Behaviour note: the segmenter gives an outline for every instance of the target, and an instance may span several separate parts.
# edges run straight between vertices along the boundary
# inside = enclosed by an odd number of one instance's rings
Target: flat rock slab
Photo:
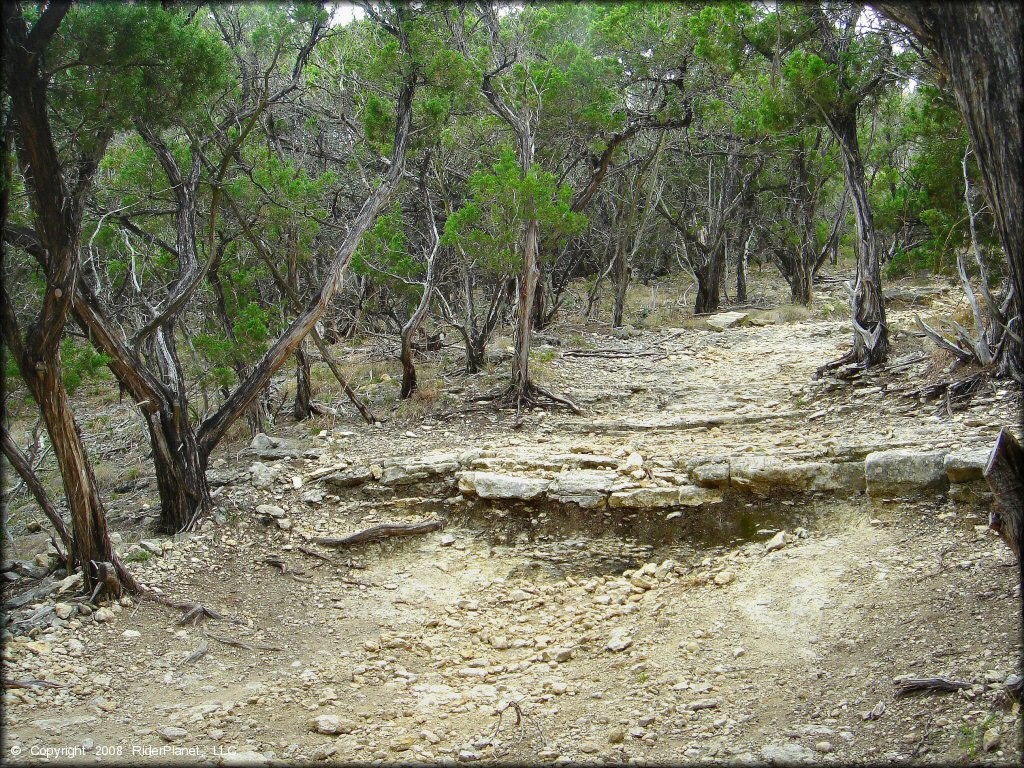
[[[482,472],[464,472],[459,476],[458,483],[459,490],[468,494],[473,494],[484,499],[533,500],[543,495],[550,485],[550,481],[542,478],[533,478],[480,471]]]
[[[610,492],[617,490],[623,478],[616,472],[601,470],[581,470],[565,471],[558,473],[552,481],[548,493],[551,498],[564,503],[575,503],[584,508],[591,508],[599,506],[603,503]]]
[[[987,465],[991,452],[989,448],[980,448],[954,451],[946,455],[943,464],[949,483],[965,483],[984,479],[984,471]]]
[[[736,326],[748,317],[749,313],[743,312],[734,311],[730,312],[719,313],[706,318],[705,321],[711,326],[722,330]]]
[[[349,488],[368,482],[372,479],[372,474],[369,468],[361,465],[357,465],[326,476],[322,478],[323,482],[330,486],[337,488]]]
[[[865,460],[865,476],[867,492],[871,497],[882,497],[918,495],[925,491],[942,489],[949,484],[944,464],[946,451],[889,450],[870,453]]]
[[[460,466],[459,458],[453,454],[432,454],[421,457],[388,462],[384,467],[380,482],[387,486],[409,485],[439,479],[457,470]]]

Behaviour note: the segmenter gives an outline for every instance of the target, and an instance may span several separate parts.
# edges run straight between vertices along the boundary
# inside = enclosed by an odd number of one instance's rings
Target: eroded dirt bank
[[[513,431],[510,415],[483,412],[378,429],[336,422],[317,437],[304,425],[280,432],[291,443],[254,452],[240,445],[221,453],[214,469],[221,523],[166,541],[126,530],[123,546],[141,580],[240,620],[177,625],[178,613],[145,601],[90,610],[55,592],[25,605],[26,614],[53,613],[45,628],[5,643],[5,678],[59,683],[5,692],[5,756],[38,761],[42,749],[87,747],[78,760],[172,760],[222,763],[321,760],[340,762],[532,761],[556,762],[1020,762],[1020,718],[1001,688],[1020,660],[1020,576],[1008,548],[988,529],[984,496],[937,488],[916,499],[871,498],[854,489],[777,494],[722,492],[722,501],[643,509],[651,524],[597,534],[580,524],[593,510],[465,500],[456,489],[367,483],[346,489],[323,482],[335,466],[387,466],[388,459],[444,451],[528,452],[535,475],[546,456],[601,455],[626,465],[638,453],[653,488],[695,457],[755,455],[807,463],[890,450],[953,452],[984,448],[1015,413],[1011,392],[997,388],[949,417],[895,395],[891,375],[840,385],[812,380],[813,370],[848,343],[841,322],[806,322],[620,335],[583,328],[579,344],[554,347],[544,381],[581,399],[586,414],[532,413]],[[336,552],[309,543],[315,536],[339,536],[386,521],[406,523],[437,517],[448,521],[441,532]],[[895,677],[949,677],[972,685],[961,692],[895,697]],[[893,356],[909,367],[929,364],[910,343]],[[690,521],[687,534],[663,535],[670,515]],[[894,327],[910,316],[893,309]]]

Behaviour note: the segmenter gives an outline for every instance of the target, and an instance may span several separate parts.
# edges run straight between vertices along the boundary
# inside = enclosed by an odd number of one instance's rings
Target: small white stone
[[[166,726],[161,728],[157,729],[156,733],[162,738],[167,741],[173,741],[184,737],[188,735],[188,732],[183,728],[172,726]]]

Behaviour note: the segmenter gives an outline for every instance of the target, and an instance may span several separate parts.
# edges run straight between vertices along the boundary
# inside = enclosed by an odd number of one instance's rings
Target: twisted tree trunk
[[[854,108],[827,117],[831,129],[838,140],[848,193],[853,205],[857,236],[856,246],[857,254],[856,281],[851,294],[852,317],[854,328],[854,340],[851,359],[862,366],[872,366],[883,362],[890,347],[882,288],[878,242],[857,135],[856,112]]]
[[[912,3],[874,2],[874,6],[884,15],[908,28],[923,44],[934,52],[941,74],[950,81],[976,153],[995,222],[1008,262],[1015,295],[1016,311],[1010,311],[1015,335],[1007,338],[1009,367],[1018,381],[1024,381],[1024,347],[1020,313],[1024,307],[1024,194],[1022,190],[1022,105],[1024,90],[1021,77],[1024,18],[1019,4],[998,2],[916,2]]]
[[[0,324],[8,351],[14,357],[27,387],[40,409],[61,474],[71,519],[72,541],[68,564],[81,567],[84,588],[91,589],[100,563],[113,563],[128,584],[134,584],[115,557],[107,529],[105,513],[90,462],[63,382],[60,346],[80,272],[80,237],[84,198],[109,141],[109,134],[95,137],[91,151],[67,167],[77,169],[77,177],[68,181],[52,136],[47,99],[48,79],[40,69],[42,57],[68,10],[68,4],[48,3],[30,30],[19,4],[4,3],[0,8],[2,14],[5,80],[18,86],[9,90],[12,116],[16,124],[18,160],[28,184],[28,197],[47,281],[38,314],[23,337],[7,291],[0,283]],[[0,225],[6,233],[12,172],[6,131],[3,140],[4,183],[0,196]],[[107,588],[117,592],[118,584]]]

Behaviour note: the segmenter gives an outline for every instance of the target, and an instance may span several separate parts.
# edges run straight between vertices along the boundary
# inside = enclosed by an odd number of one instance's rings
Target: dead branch
[[[312,557],[317,558],[335,566],[340,565],[337,561],[330,557],[307,547],[300,545],[297,549],[302,553]]]
[[[898,698],[918,691],[937,692],[955,692],[959,690],[972,688],[972,684],[968,682],[951,680],[943,677],[935,677],[933,678],[904,678],[894,681],[896,688],[894,696]]]
[[[281,571],[282,575],[287,575],[296,581],[305,582],[311,581],[302,571],[294,571],[290,569],[286,562],[276,557],[268,557],[263,561],[267,564],[277,568]]]
[[[330,537],[313,539],[313,542],[319,545],[338,548],[382,540],[393,537],[401,537],[426,533],[439,530],[443,527],[443,520],[431,520],[425,522],[407,525],[395,524],[381,524],[345,537],[337,538]]]
[[[210,634],[209,638],[228,646],[240,648],[251,651],[260,650],[274,651],[279,652],[285,650],[281,647],[257,643],[252,645],[240,640],[228,637],[221,637]]]
[[[916,757],[919,753],[925,742],[932,732],[932,727],[934,716],[930,714],[923,734],[921,738],[915,746],[911,754],[912,757]]]
[[[208,652],[209,646],[208,642],[205,637],[202,640],[201,645],[191,654],[186,658],[182,664],[183,667],[194,663],[204,656]]]
[[[221,620],[226,620],[226,617],[213,610],[197,604],[186,604],[175,606],[185,611],[184,615],[178,620],[177,625],[182,626],[191,621],[194,627],[200,621],[209,618]]]
[[[194,627],[200,621],[206,619],[212,619],[231,622],[238,624],[245,624],[243,620],[221,614],[216,611],[195,603],[184,601],[178,601],[167,597],[157,592],[152,588],[142,584],[135,584],[135,595],[141,599],[149,599],[158,604],[179,610],[184,612],[182,617],[178,620],[177,625],[182,626],[192,621]]]
[[[15,680],[3,680],[3,688],[7,689],[16,688],[23,689],[46,688],[66,688],[67,685],[50,681],[40,680],[19,681]]]

